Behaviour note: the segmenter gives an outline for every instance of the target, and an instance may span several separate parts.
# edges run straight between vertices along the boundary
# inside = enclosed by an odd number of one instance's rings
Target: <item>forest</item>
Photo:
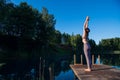
[[[42,56],[45,54],[49,55],[48,54],[48,50],[51,50],[51,53],[49,53],[50,54],[54,53],[57,50],[56,47],[59,48],[64,46],[68,47],[65,49],[69,49],[72,51],[76,53],[82,53],[83,46],[82,39],[81,35],[79,34],[74,35],[74,32],[71,36],[67,33],[62,33],[58,30],[55,29],[55,25],[57,21],[55,18],[56,17],[52,14],[49,14],[47,8],[43,7],[41,11],[39,11],[26,3],[27,2],[22,2],[18,5],[13,4],[13,3],[6,0],[0,0],[0,57],[1,61],[5,59],[18,58],[23,58],[37,56]],[[95,41],[91,39],[89,41],[91,45],[92,49],[91,52],[94,53],[100,52],[103,51],[118,51],[119,54],[120,52],[119,53],[120,47],[120,38],[113,38],[109,39],[103,39],[98,43],[100,44],[96,45]]]

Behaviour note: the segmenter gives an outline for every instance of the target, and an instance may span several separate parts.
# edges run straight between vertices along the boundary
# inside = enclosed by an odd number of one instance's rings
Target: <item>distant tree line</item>
[[[99,42],[99,46],[101,50],[113,51],[120,50],[120,38],[119,38],[115,37],[117,38],[104,39],[103,39]]]

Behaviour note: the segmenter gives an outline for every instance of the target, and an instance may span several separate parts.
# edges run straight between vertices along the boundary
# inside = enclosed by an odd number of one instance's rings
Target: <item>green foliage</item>
[[[42,18],[45,23],[44,26],[45,27],[41,30],[45,32],[42,32],[45,34],[43,36],[46,38],[44,39],[48,41],[45,42],[51,42],[53,39],[54,34],[55,36],[55,30],[54,26],[56,22],[53,15],[49,14],[48,15],[48,10],[45,8],[43,8],[42,11]]]
[[[78,51],[81,52],[82,50],[82,39],[80,35],[79,34],[75,35],[72,35],[72,36],[66,33],[61,34],[60,31],[56,30],[55,29],[55,25],[56,21],[53,14],[49,14],[47,9],[43,7],[41,12],[33,8],[25,2],[20,3],[19,5],[15,5],[11,3],[7,4],[7,3],[3,1],[1,4],[2,6],[2,10],[0,12],[1,16],[3,13],[3,12],[5,13],[4,16],[2,16],[1,23],[2,28],[0,32],[5,35],[11,36],[15,36],[19,39],[15,39],[17,40],[16,43],[19,49],[17,50],[22,50],[26,49],[27,46],[25,46],[30,44],[25,44],[28,42],[25,40],[33,41],[34,43],[30,42],[34,45],[40,48],[35,48],[37,49],[41,48],[41,50],[43,50],[48,47],[49,47],[49,44],[61,44],[61,43],[65,45],[72,46],[73,46],[73,49]],[[3,22],[2,20],[3,18]]]
[[[20,3],[19,5],[15,5],[12,3],[6,3],[6,1],[5,0],[1,0],[0,3],[0,42],[0,49],[2,49],[2,51],[6,50],[5,54],[18,57],[18,56],[25,57],[30,57],[34,55],[34,51],[38,56],[43,48],[47,48],[50,43],[53,43],[54,38],[53,37],[57,35],[59,34],[54,32],[56,31],[54,27],[56,21],[55,20],[53,15],[48,13],[48,10],[45,8],[42,9],[42,12],[40,12],[37,10],[33,8],[25,2]],[[56,42],[57,40],[58,36],[57,38],[56,36]],[[27,54],[28,52],[29,54],[29,55]],[[17,55],[16,53],[17,51]],[[11,56],[7,56],[9,57]],[[59,42],[60,44],[60,41]],[[11,54],[12,52],[12,55]]]
[[[67,45],[71,45],[72,46],[74,51],[76,52],[74,53],[82,53],[83,51],[83,47],[82,36],[79,34],[73,35],[75,34],[70,35],[65,33],[64,32],[62,36],[63,40],[63,43]],[[98,50],[96,50],[97,48],[97,46],[94,40],[90,39],[92,40],[89,40],[91,47],[93,48],[91,49],[92,53],[96,53],[94,52]]]
[[[0,40],[1,40],[0,47],[3,50],[7,50],[6,53],[10,51],[12,52],[13,50],[13,55],[11,56],[15,56],[19,55],[23,57],[28,57],[37,56],[44,55],[45,51],[45,50],[49,49],[50,45],[61,45],[73,47],[71,49],[75,51],[77,53],[82,53],[83,49],[83,47],[82,38],[80,34],[74,35],[75,34],[70,35],[66,33],[61,34],[61,32],[57,30],[55,30],[55,25],[56,21],[54,15],[49,13],[47,9],[43,7],[41,11],[42,12],[40,12],[29,5],[25,2],[20,3],[19,5],[15,5],[12,3],[7,3],[6,0],[0,0],[0,36],[2,36]],[[92,40],[89,40],[91,47],[91,52],[94,53],[105,50],[120,50],[120,38],[113,38],[111,39],[104,39],[98,44],[100,45],[96,45],[95,41],[91,39]],[[16,53],[18,49],[19,53]],[[24,53],[30,53],[29,55]],[[9,56],[9,54],[5,54],[8,56]],[[34,55],[32,54],[37,53]],[[14,50],[15,47],[15,52]],[[54,48],[53,49],[54,51]]]
[[[73,34],[72,33],[71,40],[71,45],[74,47],[76,47],[75,35]]]
[[[5,0],[0,0],[0,23],[4,21],[2,20],[4,20],[7,13],[7,9],[8,11],[7,6],[7,5]]]
[[[71,37],[68,33],[67,33],[63,33],[62,36],[62,43],[68,45],[72,44],[70,43]]]
[[[101,40],[101,43],[100,41],[99,45],[102,50],[114,51],[115,50],[120,50],[120,38],[112,38],[110,39],[105,39]]]
[[[59,44],[61,44],[61,40],[62,34],[59,32],[61,31],[55,30],[55,34],[52,36],[54,37],[52,43]]]
[[[37,10],[33,8],[30,6],[25,2],[20,3],[20,5],[15,5],[11,3],[8,4],[4,2],[1,2],[0,19],[1,22],[0,23],[1,28],[0,32],[5,35],[16,36],[23,38],[23,39],[26,38],[34,39],[39,40],[43,43],[46,44],[44,43],[48,44],[48,43],[53,40],[53,36],[55,35],[55,30],[54,26],[56,22],[53,15],[48,13],[48,10],[45,8],[43,8],[41,13]]]
[[[89,41],[91,48],[91,53],[93,54],[98,52],[97,47],[97,46],[94,40],[90,39]]]
[[[27,3],[22,3],[18,6],[14,7],[13,11],[12,9],[11,11],[8,18],[7,17],[7,22],[5,28],[6,34],[9,35],[15,36],[19,36],[23,38],[30,38],[34,37],[35,29],[35,19],[34,14],[30,6],[27,5]]]
[[[78,53],[82,53],[83,48],[82,37],[81,38],[80,34],[75,35],[75,37],[72,33],[71,40],[71,45],[75,47],[74,48],[77,52]]]

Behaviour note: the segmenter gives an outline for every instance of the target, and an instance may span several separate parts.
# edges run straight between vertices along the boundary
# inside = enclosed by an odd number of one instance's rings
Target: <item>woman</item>
[[[84,45],[84,53],[86,58],[87,66],[88,68],[84,70],[87,71],[91,71],[91,60],[90,51],[91,47],[90,46],[88,36],[89,36],[90,28],[89,30],[88,25],[89,17],[87,16],[85,21],[83,30],[82,41]]]

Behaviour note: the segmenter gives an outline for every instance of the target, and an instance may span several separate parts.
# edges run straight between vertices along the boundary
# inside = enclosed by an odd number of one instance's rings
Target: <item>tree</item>
[[[6,18],[5,27],[4,25],[4,30],[5,34],[14,36],[18,36],[24,38],[33,38],[35,33],[35,26],[36,22],[35,24],[36,18],[34,14],[33,9],[30,7],[32,6],[30,6],[26,3],[22,3],[18,6],[15,6],[9,5],[9,11],[8,9],[9,13],[9,14]]]
[[[55,39],[51,42],[57,44],[61,44],[61,40],[62,34],[59,32],[61,31],[55,30],[55,34],[53,39]]]
[[[75,41],[76,46],[76,50],[78,53],[82,53],[83,49],[82,36],[81,38],[80,34],[78,34],[74,37],[76,38]]]
[[[54,18],[55,17],[51,14],[49,14],[47,9],[43,7],[42,12],[42,18],[44,22],[44,26],[42,28],[44,34],[42,35],[44,38],[45,43],[49,43],[49,42],[53,41],[53,37],[55,33],[55,28],[54,28],[56,21]]]
[[[91,51],[92,53],[96,53],[97,50],[97,46],[94,40],[90,39],[89,42],[91,47]]]
[[[100,47],[101,45],[102,50],[109,50],[107,51],[119,50],[120,49],[119,46],[120,42],[120,38],[112,38],[110,39],[102,39],[99,44]]]
[[[6,10],[7,6],[6,8],[7,3],[6,5],[6,0],[0,0],[0,23],[4,21],[2,20],[4,20],[7,13],[7,8]]]
[[[4,27],[7,26],[8,21],[9,23],[8,19],[9,15],[10,15],[11,11],[14,7],[14,4],[12,3],[7,3],[7,1],[5,0],[0,0],[0,32],[3,34],[5,34],[5,30]]]
[[[71,36],[69,34],[65,33],[62,34],[63,43],[66,45],[71,45]]]
[[[72,34],[71,39],[71,44],[75,49],[76,45],[75,40],[75,36],[76,35]]]

